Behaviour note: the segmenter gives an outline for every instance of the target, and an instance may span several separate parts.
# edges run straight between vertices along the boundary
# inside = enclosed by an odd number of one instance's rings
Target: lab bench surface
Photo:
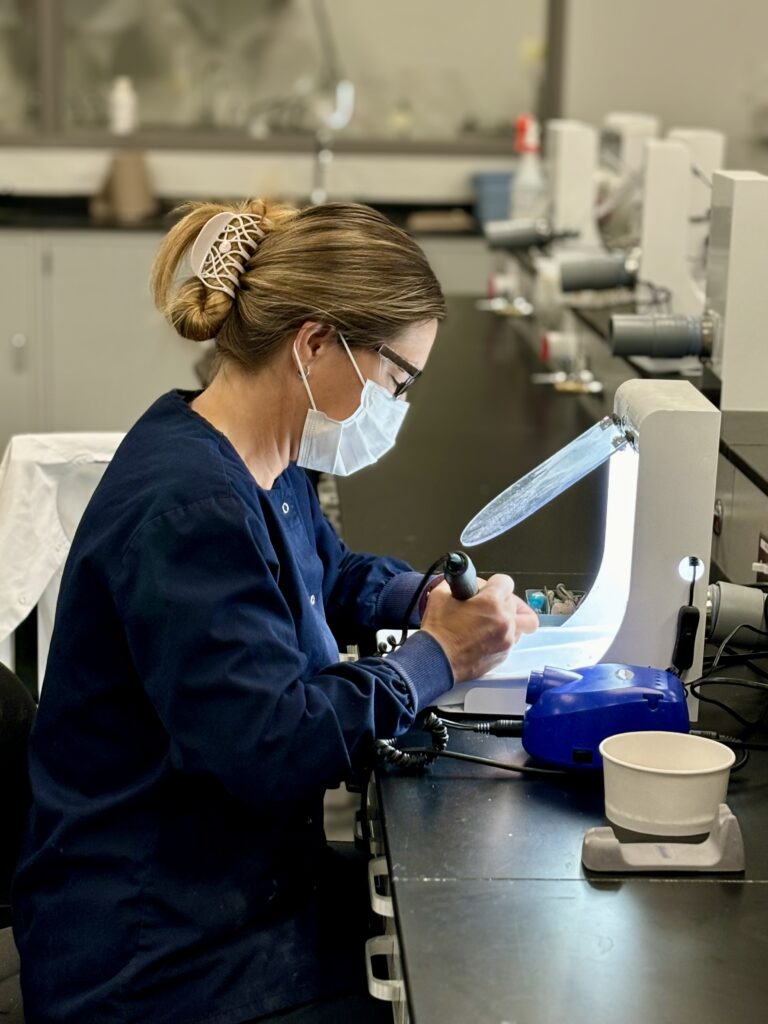
[[[749,765],[732,780],[727,801],[741,823],[746,849],[746,875],[698,876],[604,876],[584,871],[579,860],[584,830],[604,823],[601,779],[529,780],[495,769],[442,759],[418,776],[381,771],[376,782],[410,1016],[413,1024],[578,1024],[719,1023],[730,1018],[749,1024],[765,1021],[768,990],[765,956],[768,937],[768,754],[753,753]],[[519,741],[452,733],[449,748],[506,761],[526,762]]]

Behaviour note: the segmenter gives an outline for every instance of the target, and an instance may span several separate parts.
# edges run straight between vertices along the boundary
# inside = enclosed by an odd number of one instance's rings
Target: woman
[[[159,399],[127,434],[84,515],[66,566],[30,759],[34,804],[13,897],[27,1023],[235,1024],[249,1020],[377,1020],[380,1009],[361,994],[365,906],[350,871],[328,852],[323,831],[322,794],[369,763],[374,737],[402,734],[420,710],[457,681],[479,675],[501,660],[520,630],[534,629],[535,618],[514,595],[511,579],[496,576],[468,603],[454,601],[444,583],[431,590],[420,630],[395,655],[339,664],[338,648],[360,627],[400,623],[420,577],[401,561],[351,553],[325,521],[303,468],[349,474],[390,449],[407,408],[403,394],[425,365],[445,305],[439,285],[415,242],[365,206],[337,204],[296,211],[254,201],[239,208],[194,205],[166,237],[153,270],[156,301],[185,339],[216,339],[218,372],[202,394],[172,392]],[[176,286],[177,271],[187,255],[195,274]]]

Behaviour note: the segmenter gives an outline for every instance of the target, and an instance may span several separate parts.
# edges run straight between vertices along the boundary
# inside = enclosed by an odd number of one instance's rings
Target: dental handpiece
[[[444,575],[454,598],[460,600],[466,600],[474,596],[478,593],[477,573],[474,565],[469,557],[463,551],[448,552],[446,557]]]

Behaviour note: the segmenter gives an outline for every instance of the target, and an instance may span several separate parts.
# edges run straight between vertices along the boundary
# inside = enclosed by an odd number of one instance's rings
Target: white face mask
[[[363,386],[359,407],[352,415],[341,421],[332,419],[317,409],[308,382],[306,373],[294,348],[294,355],[312,407],[308,411],[302,433],[297,462],[303,468],[345,476],[349,475],[375,462],[392,448],[408,409],[407,403],[394,397],[381,385],[371,380],[364,379],[343,336],[338,334]]]

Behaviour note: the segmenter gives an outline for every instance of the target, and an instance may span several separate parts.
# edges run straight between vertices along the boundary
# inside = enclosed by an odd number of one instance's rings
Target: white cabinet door
[[[44,237],[44,304],[45,316],[44,405],[45,429],[65,431],[127,430],[158,396],[174,387],[191,388],[198,386],[192,365],[203,355],[200,346],[180,338],[155,309],[149,287],[151,265],[162,237],[158,232],[92,231],[49,233]]]
[[[36,235],[31,233],[3,231],[0,235],[0,456],[12,434],[31,432],[39,429],[40,417],[39,376],[40,354],[40,320],[39,311],[40,249]]]

